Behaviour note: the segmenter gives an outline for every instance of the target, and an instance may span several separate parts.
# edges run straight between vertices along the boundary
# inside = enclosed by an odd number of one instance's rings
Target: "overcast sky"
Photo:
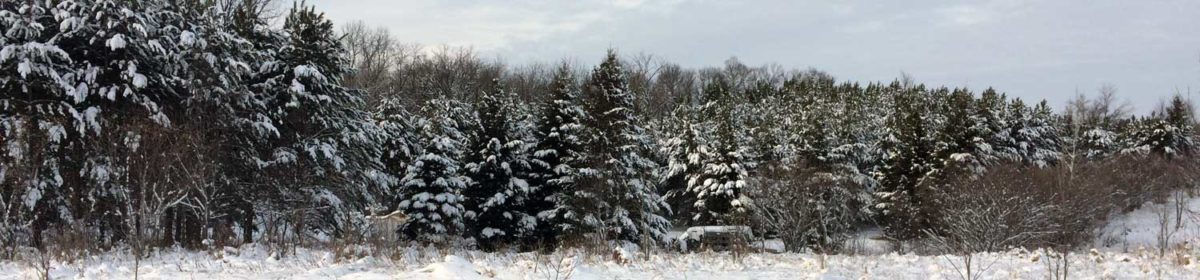
[[[751,66],[774,62],[788,67],[821,69],[845,81],[891,81],[902,71],[927,84],[980,89],[990,86],[1024,99],[1047,99],[1058,109],[1077,89],[1092,94],[1104,83],[1112,84],[1143,113],[1152,109],[1161,99],[1180,90],[1186,94],[1189,88],[1200,98],[1200,0],[1135,1],[1033,1],[1011,0],[967,1],[857,1],[593,0],[542,0],[518,1],[448,0],[308,0],[338,23],[363,20],[367,25],[388,27],[399,40],[430,45],[471,46],[487,56],[499,56],[511,63],[550,62],[566,59],[598,64],[606,48],[615,47],[623,54],[647,53],[690,67],[719,65],[734,55]]]

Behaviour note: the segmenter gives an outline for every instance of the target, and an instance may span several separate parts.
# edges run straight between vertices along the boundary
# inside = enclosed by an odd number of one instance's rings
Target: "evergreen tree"
[[[692,223],[691,219],[695,211],[695,194],[690,191],[690,178],[702,172],[702,164],[708,160],[709,153],[700,151],[702,147],[707,147],[703,144],[711,140],[703,136],[711,135],[711,127],[704,126],[709,123],[700,121],[698,109],[705,106],[684,106],[675,110],[671,115],[669,121],[669,128],[665,128],[665,134],[669,135],[660,144],[660,152],[667,159],[667,163],[659,173],[660,177],[659,187],[664,199],[672,209],[674,215],[673,219],[686,224]]]
[[[983,172],[984,163],[980,161],[981,156],[989,150],[985,140],[987,136],[976,122],[974,106],[976,102],[970,92],[965,89],[955,89],[950,95],[950,99],[940,110],[944,112],[946,121],[939,134],[939,142],[944,144],[938,147],[937,158],[941,161],[940,166],[944,167],[951,165],[951,161],[976,174]],[[945,174],[945,176],[953,176],[956,174]]]
[[[496,81],[495,92],[484,93],[476,107],[479,115],[479,123],[475,128],[473,146],[467,156],[470,162],[465,167],[466,174],[470,180],[463,192],[463,203],[466,210],[464,218],[468,226],[466,234],[470,238],[474,238],[480,248],[487,250],[493,250],[500,246],[508,244],[530,233],[536,225],[536,217],[528,213],[525,208],[532,189],[524,178],[530,166],[525,157],[526,144],[519,137],[515,137],[511,121],[515,119],[511,102],[505,98],[507,93]]]
[[[73,216],[68,210],[66,196],[63,192],[63,175],[75,173],[71,170],[63,170],[59,160],[65,147],[78,140],[76,130],[91,130],[98,127],[88,126],[83,112],[88,112],[93,119],[98,111],[82,109],[79,103],[90,93],[74,89],[74,67],[71,56],[60,47],[60,33],[74,32],[79,26],[59,26],[63,19],[55,17],[55,13],[75,19],[76,14],[66,13],[46,4],[22,1],[6,1],[0,4],[0,93],[0,146],[0,184],[4,191],[0,193],[4,219],[0,228],[5,236],[0,241],[15,242],[16,225],[29,223],[33,232],[32,246],[41,247],[41,231],[49,227],[51,222],[70,221]]]
[[[894,112],[888,119],[888,136],[879,144],[883,152],[883,165],[880,169],[880,190],[877,194],[879,202],[876,206],[881,212],[885,233],[890,237],[903,240],[917,237],[922,231],[931,228],[929,217],[935,209],[929,200],[931,196],[919,188],[926,174],[931,170],[930,165],[934,148],[927,129],[925,104],[920,93],[925,89],[917,87],[903,87],[898,83],[893,83],[890,89],[895,91]]]
[[[417,120],[416,126],[421,134],[422,149],[408,166],[404,176],[393,192],[396,196],[397,208],[410,218],[400,227],[400,233],[412,239],[424,242],[442,243],[449,241],[450,237],[460,233],[464,230],[462,190],[467,186],[469,179],[461,175],[459,160],[464,139],[460,124],[466,123],[457,114],[462,105],[440,99],[430,100],[426,107],[432,116],[428,119]]]
[[[273,62],[265,64],[261,74],[263,80],[253,87],[266,95],[268,114],[274,121],[281,134],[270,142],[272,158],[267,167],[277,189],[270,191],[269,201],[284,209],[324,209],[316,211],[307,211],[313,223],[325,223],[323,228],[337,228],[342,221],[335,220],[337,213],[349,211],[365,205],[347,205],[343,202],[363,202],[375,192],[369,186],[385,185],[370,179],[380,170],[378,136],[363,102],[363,92],[343,87],[341,81],[350,64],[342,54],[344,50],[333,29],[332,23],[312,7],[299,4],[290,11],[284,22],[282,47],[273,54]]]
[[[598,170],[600,176],[592,184],[598,194],[598,206],[596,212],[602,225],[603,235],[611,239],[642,243],[660,241],[664,235],[669,222],[660,215],[666,207],[649,179],[656,164],[646,156],[646,149],[651,146],[649,137],[640,125],[632,107],[635,99],[634,93],[629,90],[628,81],[615,52],[610,50],[604,62],[593,71],[588,89],[593,104],[589,108],[592,152],[589,166]]]
[[[744,194],[748,173],[745,152],[735,134],[732,97],[725,83],[718,81],[710,84],[705,90],[704,94],[710,101],[699,109],[697,118],[693,118],[681,138],[671,140],[677,145],[667,151],[674,153],[668,166],[668,176],[681,176],[687,182],[683,193],[675,194],[683,196],[683,208],[677,209],[678,213],[687,217],[689,224],[700,225],[727,224],[736,224],[744,221],[738,220],[746,217],[750,201]],[[701,135],[716,134],[714,138],[700,139],[696,136]]]
[[[1077,153],[1086,159],[1091,160],[1095,160],[1107,158],[1117,153],[1120,149],[1119,140],[1120,142],[1119,134],[1111,130],[1106,124],[1093,127],[1080,127],[1074,129],[1084,129],[1080,135],[1072,140]]]
[[[1060,159],[1061,142],[1057,128],[1053,124],[1053,113],[1046,102],[1042,101],[1032,109],[1027,107],[1020,109],[1020,128],[1013,132],[1014,137],[1017,141],[1022,160],[1026,164],[1038,167],[1045,167],[1056,164]],[[1019,100],[1013,104],[1022,104]]]
[[[1131,154],[1152,154],[1172,158],[1191,155],[1194,151],[1195,147],[1192,131],[1193,124],[1190,107],[1180,96],[1176,95],[1164,112],[1156,112],[1150,117],[1135,121],[1124,137],[1126,143],[1122,153]]]
[[[1193,154],[1196,148],[1194,134],[1194,115],[1193,107],[1179,95],[1174,95],[1171,100],[1169,107],[1166,108],[1164,119],[1170,127],[1170,135],[1166,137],[1168,146],[1172,147],[1170,154],[1176,156],[1189,156]]]
[[[976,107],[976,132],[984,135],[987,147],[979,156],[979,160],[985,164],[991,164],[1000,161],[1014,161],[1019,160],[1015,141],[1011,137],[1008,123],[1006,117],[1006,98],[989,87],[981,95]]]
[[[539,222],[535,241],[553,244],[562,239],[577,239],[596,229],[594,213],[588,211],[594,207],[597,194],[592,190],[582,188],[580,184],[583,177],[595,175],[595,170],[586,166],[585,148],[587,147],[584,123],[587,119],[586,113],[579,104],[579,93],[569,68],[563,66],[556,74],[550,98],[543,103],[536,132],[537,144],[531,158],[531,185],[535,187],[529,203],[530,214],[536,215]]]
[[[180,119],[187,91],[182,78],[187,72],[180,58],[184,53],[180,48],[183,33],[176,26],[185,21],[176,6],[166,3],[135,3],[127,1],[100,0],[96,1],[67,1],[56,6],[62,22],[57,45],[72,59],[73,73],[64,76],[75,89],[73,93],[82,121],[72,136],[75,140],[59,157],[59,164],[73,170],[60,178],[65,190],[72,190],[70,195],[81,199],[73,199],[74,218],[83,219],[85,225],[98,230],[98,241],[107,242],[124,240],[133,227],[140,223],[133,213],[145,188],[130,176],[131,156],[139,147],[139,139],[147,135],[146,130],[161,129],[173,125],[172,118]]]
[[[417,134],[418,128],[413,125],[419,120],[405,109],[398,100],[393,97],[383,98],[374,114],[375,124],[379,131],[380,137],[380,145],[383,150],[380,161],[383,166],[380,174],[376,174],[383,180],[388,181],[390,185],[398,185],[400,180],[405,176],[408,167],[422,147],[418,146],[421,141]],[[389,201],[390,203],[384,206],[383,214],[392,213],[400,201]],[[392,194],[393,200],[396,196]]]
[[[717,138],[708,145],[702,146],[701,151],[710,153],[705,158],[709,161],[703,162],[702,173],[688,178],[689,190],[696,196],[694,205],[698,210],[691,220],[705,224],[733,224],[744,222],[745,216],[750,208],[750,199],[745,196],[745,190],[747,183],[749,165],[744,150],[734,136],[733,120],[729,113],[731,104],[716,105],[714,109],[718,111],[716,118],[717,125],[716,132]]]

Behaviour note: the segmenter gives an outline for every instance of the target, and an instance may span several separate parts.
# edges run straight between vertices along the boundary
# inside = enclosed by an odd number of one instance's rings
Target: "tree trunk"
[[[241,224],[243,233],[242,234],[243,239],[243,243],[248,244],[253,242],[253,233],[255,228],[254,221],[254,211],[253,206],[250,202],[245,202],[243,206],[242,217],[242,222]]]

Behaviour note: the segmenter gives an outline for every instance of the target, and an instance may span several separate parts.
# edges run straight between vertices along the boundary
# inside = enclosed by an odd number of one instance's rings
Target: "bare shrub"
[[[757,214],[752,224],[757,229],[778,233],[790,250],[809,249],[823,253],[830,253],[840,251],[856,226],[865,220],[865,213],[859,210],[866,205],[861,199],[861,186],[857,184],[848,176],[839,173],[804,167],[791,169],[770,171],[773,174],[765,174],[757,185],[762,186],[749,190],[757,208],[753,212]]]
[[[534,272],[537,273],[540,279],[555,280],[562,280],[571,279],[574,274],[576,268],[582,264],[580,259],[575,256],[580,252],[576,250],[561,250],[558,252],[550,254],[546,254],[539,252],[534,253],[535,258],[534,263]]]
[[[1188,162],[1152,157],[1118,157],[1112,159],[1079,163],[1072,162],[1051,168],[1034,168],[1018,164],[1004,164],[992,167],[977,176],[961,172],[947,172],[945,180],[929,182],[924,187],[936,194],[934,227],[926,232],[935,250],[947,257],[963,279],[977,279],[990,264],[980,262],[980,252],[992,252],[1015,248],[1043,248],[1047,269],[1052,279],[1070,279],[1070,253],[1079,246],[1093,241],[1096,232],[1110,215],[1131,210],[1148,202],[1184,204],[1184,197],[1180,190],[1193,184],[1194,165]],[[1164,256],[1172,233],[1181,223],[1185,209],[1164,204],[1159,210],[1160,220],[1159,254]]]

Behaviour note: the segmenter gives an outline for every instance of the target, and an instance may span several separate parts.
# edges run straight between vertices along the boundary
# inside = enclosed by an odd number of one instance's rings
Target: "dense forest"
[[[401,43],[386,31],[354,23],[340,28],[304,3],[274,12],[271,1],[239,0],[22,0],[0,2],[0,243],[9,258],[22,248],[207,247],[258,242],[283,246],[309,246],[374,239],[370,216],[401,212],[410,218],[389,231],[408,243],[496,250],[521,250],[628,243],[651,247],[665,244],[670,229],[700,225],[747,225],[785,238],[790,249],[836,252],[852,232],[877,226],[896,243],[934,239],[954,250],[986,251],[1014,247],[1072,248],[1091,240],[1093,230],[1109,216],[1195,185],[1195,120],[1190,100],[1177,94],[1148,114],[1134,115],[1109,86],[1092,96],[1081,94],[1060,110],[1045,101],[1014,99],[993,88],[980,92],[919,84],[906,77],[890,82],[848,83],[816,70],[795,70],[773,65],[752,68],[732,58],[720,67],[689,69],[644,55],[624,57],[611,50],[594,68],[570,64],[513,66],[481,58],[470,49],[428,49]]]

